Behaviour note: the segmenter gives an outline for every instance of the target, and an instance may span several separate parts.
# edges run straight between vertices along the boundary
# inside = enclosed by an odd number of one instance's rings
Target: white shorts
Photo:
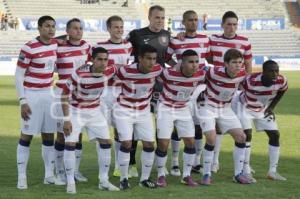
[[[57,132],[63,133],[63,117],[64,117],[61,104],[61,96],[63,89],[59,87],[55,87],[53,94],[54,94],[54,103],[55,101],[54,105],[56,109],[56,113],[55,117],[57,122]]]
[[[153,142],[154,140],[154,124],[152,115],[150,111],[150,107],[145,108],[147,109],[141,110],[136,110],[128,108],[123,107],[119,104],[114,107],[113,114],[114,123],[115,123],[118,132],[119,140],[121,141],[125,141],[132,140],[134,133],[134,140],[140,140],[144,141]]]
[[[115,106],[117,105],[117,98],[121,92],[121,88],[120,87],[116,87],[108,86],[110,87],[106,87],[103,92],[100,99],[101,103],[100,108],[101,106],[101,111],[102,111],[104,115],[107,120],[108,124],[115,127],[115,125],[113,122],[113,115],[112,115],[114,107]]]
[[[242,128],[242,127],[239,120],[233,111],[230,106],[229,106],[222,108],[216,108],[206,104],[207,105],[201,106],[198,110],[197,117],[198,117],[200,121],[200,125],[203,133],[217,129],[215,128],[217,123],[222,133],[225,133],[231,129]]]
[[[21,130],[23,134],[30,135],[35,135],[41,133],[55,133],[57,130],[56,126],[57,126],[55,117],[56,113],[56,109],[53,102],[54,102],[54,97],[53,97],[51,89],[45,90],[33,90],[25,89],[25,96],[26,98],[31,111],[30,119],[28,121],[24,121],[21,117]]]
[[[65,135],[65,142],[78,142],[79,140],[79,135],[83,130],[85,128],[88,134],[89,140],[93,140],[97,138],[104,139],[110,139],[110,134],[108,125],[106,120],[101,111],[100,107],[96,108],[88,109],[81,109],[70,106],[70,110],[72,127],[72,131],[70,135],[66,137]]]
[[[197,99],[201,92],[203,92],[205,90],[206,86],[205,84],[200,84],[202,85],[197,86],[191,97],[190,101],[189,102],[189,107],[190,107],[193,119],[194,125],[200,125],[200,121],[199,120],[197,116],[196,118],[196,115],[198,111]]]
[[[157,124],[157,137],[160,139],[170,139],[175,125],[178,135],[178,137],[182,138],[191,138],[195,136],[195,132],[193,120],[190,109],[189,107],[181,108],[172,108],[165,105],[159,102],[158,106],[156,122]]]
[[[264,116],[264,112],[256,112],[251,110],[247,108],[240,102],[239,97],[237,94],[233,99],[232,104],[232,108],[240,120],[241,125],[244,130],[248,129],[252,129],[252,120],[255,126],[256,130],[256,131],[273,130],[278,130],[278,128],[276,120],[270,116],[266,118]]]

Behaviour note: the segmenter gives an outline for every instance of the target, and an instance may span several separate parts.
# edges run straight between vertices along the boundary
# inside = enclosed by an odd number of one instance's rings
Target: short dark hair
[[[106,22],[107,29],[108,28],[112,27],[111,26],[111,23],[114,21],[119,21],[123,22],[123,20],[120,16],[114,15],[110,17],[109,17]]]
[[[152,46],[148,44],[146,44],[142,45],[139,49],[139,53],[138,55],[142,57],[147,53],[157,53],[157,49]]]
[[[93,48],[92,51],[92,58],[95,59],[97,55],[97,54],[101,53],[105,53],[108,54],[108,52],[105,48],[99,47],[95,48]]]
[[[235,49],[230,49],[226,51],[224,57],[224,62],[230,63],[229,62],[234,59],[243,58],[243,56],[241,52],[239,50]]]
[[[190,56],[199,56],[196,51],[189,49],[190,50],[185,50],[182,54],[182,58],[184,58]]]
[[[278,67],[279,67],[278,63],[272,60],[268,60],[264,62],[262,68],[263,68],[263,72],[264,71],[268,68],[275,65]]]
[[[76,22],[77,22],[81,23],[80,19],[76,18],[73,18],[71,19],[67,22],[66,29],[69,29],[71,27],[71,23]]]
[[[196,14],[197,16],[197,13],[193,10],[187,10],[189,11],[185,11],[183,14],[182,21],[183,19],[183,21],[187,19],[187,17],[191,15],[192,14]]]
[[[50,20],[55,22],[55,19],[53,17],[46,15],[45,16],[41,16],[38,20],[38,26],[41,27],[45,21],[46,21]]]
[[[225,12],[222,18],[222,24],[225,23],[226,19],[229,18],[236,18],[238,21],[238,17],[235,12],[231,11],[226,11],[228,12]]]
[[[162,6],[158,5],[153,5],[155,6],[151,6],[149,9],[148,16],[150,16],[154,10],[162,11],[166,11],[165,10]]]

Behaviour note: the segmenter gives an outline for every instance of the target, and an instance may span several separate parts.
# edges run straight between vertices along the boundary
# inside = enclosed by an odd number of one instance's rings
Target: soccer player
[[[57,87],[55,91],[55,95],[57,100],[57,136],[55,144],[56,156],[55,166],[56,170],[56,185],[65,185],[66,181],[65,172],[63,163],[64,145],[65,141],[63,131],[63,113],[61,108],[60,99],[61,94],[64,87],[67,79],[71,76],[73,70],[75,70],[87,62],[89,58],[89,54],[91,46],[87,42],[82,39],[83,31],[81,22],[78,18],[73,18],[67,22],[66,31],[69,38],[65,41],[59,43],[57,51],[57,71],[59,79],[57,82]],[[76,159],[75,175],[74,176],[77,181],[87,181],[87,178],[83,176],[79,170],[80,163],[82,151],[82,133],[79,136],[79,141],[76,145],[75,153]]]
[[[107,67],[108,59],[108,52],[103,48],[94,48],[92,52],[92,65],[86,64],[73,71],[64,88],[61,97],[62,108],[64,116],[64,124],[63,128],[65,137],[64,162],[67,179],[67,193],[74,194],[76,193],[75,179],[74,178],[76,163],[75,153],[76,145],[79,139],[79,135],[82,131],[84,127],[86,129],[90,140],[96,140],[98,143],[97,151],[98,150],[99,178],[99,189],[111,191],[118,191],[119,189],[109,182],[108,174],[111,160],[111,143],[108,124],[100,108],[100,96],[107,82],[116,72],[116,67],[113,66]]]
[[[95,47],[102,47],[109,51],[109,57],[108,64],[110,65],[112,64],[119,68],[129,63],[130,56],[132,51],[132,47],[131,43],[127,41],[122,39],[124,31],[124,23],[122,18],[116,15],[108,18],[106,22],[107,27],[110,37],[107,41],[102,42],[98,42]],[[110,126],[116,127],[112,122],[112,110],[116,103],[116,100],[121,91],[120,85],[115,84],[114,79],[110,79],[107,86],[104,91],[101,97],[102,104],[101,105],[102,110]],[[120,178],[120,171],[118,168],[118,160],[117,162],[118,152],[120,147],[120,143],[118,139],[118,135],[115,128],[114,131],[114,140],[115,162],[115,167],[113,175]]]
[[[223,28],[223,34],[214,34],[210,36],[211,57],[207,60],[211,63],[216,67],[223,66],[224,64],[223,59],[226,51],[232,48],[237,49],[243,54],[244,62],[244,66],[248,75],[252,72],[252,57],[251,44],[246,36],[242,36],[237,34],[238,20],[238,16],[232,11],[228,11],[223,14],[221,27]],[[217,130],[217,134],[215,147],[214,152],[214,158],[212,168],[212,172],[217,172],[219,168],[219,155],[221,146],[222,136],[222,132],[219,130]],[[248,151],[248,141],[246,144],[246,151]]]
[[[198,85],[204,82],[205,74],[204,70],[199,69],[199,53],[193,50],[186,50],[181,55],[182,61],[181,59],[180,66],[176,69],[171,68],[169,69],[165,69],[159,79],[163,84],[163,89],[159,101],[157,115],[157,128],[158,146],[156,150],[156,155],[158,176],[157,185],[161,187],[166,187],[167,185],[164,168],[167,160],[167,151],[173,129],[175,124],[177,130],[178,136],[182,138],[185,144],[183,156],[183,168],[182,183],[193,187],[199,185],[191,178],[191,170],[194,162],[196,150],[194,140],[195,132],[193,120],[189,106],[189,101],[192,94]]]
[[[131,147],[132,143],[133,133],[135,138],[142,141],[143,147],[141,154],[142,171],[140,179],[140,186],[150,188],[157,188],[156,184],[149,179],[154,159],[154,126],[150,109],[150,102],[156,77],[160,75],[162,68],[159,64],[156,63],[157,55],[157,50],[153,47],[149,45],[145,45],[140,48],[138,63],[134,63],[130,65],[120,68],[117,74],[116,78],[120,80],[122,83],[121,87],[122,91],[117,100],[118,104],[114,108],[113,115],[121,144],[118,154],[118,158],[119,168],[121,172],[120,183],[120,188],[124,190],[130,187],[128,180],[128,171]]]
[[[166,58],[168,64],[174,67],[177,67],[181,65],[182,55],[183,52],[188,49],[192,49],[197,52],[199,59],[199,67],[201,68],[205,66],[205,58],[207,58],[210,52],[209,42],[209,38],[205,34],[201,34],[197,33],[198,25],[198,16],[196,12],[192,10],[187,10],[183,15],[182,23],[185,27],[184,38],[177,37],[171,38],[169,46],[167,51]],[[172,163],[170,173],[175,176],[180,176],[181,174],[179,167],[179,162],[180,140],[175,130],[172,134],[171,147],[172,145]],[[195,129],[196,129],[195,136],[195,141],[196,153],[195,160],[193,164],[193,171],[199,173],[202,167],[200,163],[200,158],[202,150],[202,133],[199,124],[198,120],[194,117]],[[193,112],[197,111],[196,110],[196,101],[191,100],[190,105]],[[199,86],[194,94],[195,96],[205,89],[204,85]],[[177,59],[177,63],[171,58],[174,53]]]
[[[148,44],[152,46],[157,49],[157,61],[161,66],[165,67],[165,55],[169,44],[170,38],[170,33],[166,30],[164,30],[165,16],[165,9],[159,5],[155,5],[150,7],[148,14],[149,26],[139,29],[132,30],[128,35],[127,40],[131,42],[133,47],[133,54],[136,62],[138,62],[139,52],[140,47],[145,44]],[[135,166],[136,163],[135,156],[137,144],[137,141],[133,141],[132,145],[132,149],[130,153],[130,163],[131,167],[129,172],[131,176],[136,177],[138,176],[137,170]],[[153,96],[151,100],[151,112],[155,113],[156,106],[159,94],[162,89],[162,85],[157,82],[154,88],[154,92]]]
[[[223,133],[228,133],[233,137],[235,144],[233,155],[234,157],[234,181],[243,184],[250,184],[251,182],[242,172],[245,154],[245,142],[246,136],[243,132],[239,120],[231,108],[231,103],[232,97],[237,90],[241,82],[245,79],[246,73],[244,68],[242,68],[243,60],[243,56],[239,50],[231,49],[224,54],[224,66],[211,68],[208,71],[206,75],[206,82],[207,86],[204,92],[199,95],[200,107],[197,114],[199,118],[202,131],[206,138],[206,143],[204,147],[203,158],[203,175],[201,183],[205,185],[211,185],[211,166],[213,157],[213,153],[216,135],[216,123]]]
[[[17,187],[19,189],[27,189],[27,167],[30,151],[29,147],[33,136],[41,133],[42,141],[42,155],[45,167],[45,171],[44,184],[52,184],[55,182],[54,171],[54,162],[55,158],[54,143],[54,132],[56,132],[56,120],[51,113],[56,111],[51,110],[51,106],[54,99],[51,93],[55,63],[57,59],[56,53],[57,47],[57,43],[53,38],[55,34],[55,20],[50,16],[43,16],[38,19],[38,26],[39,36],[36,38],[26,43],[21,49],[18,60],[15,75],[15,82],[21,108],[21,133],[19,143],[17,147],[18,182]]]
[[[275,61],[269,60],[263,63],[263,71],[261,72],[248,75],[243,84],[244,91],[234,97],[232,105],[233,109],[239,118],[245,133],[247,142],[251,143],[252,135],[252,128],[251,123],[253,120],[257,131],[265,131],[269,138],[269,170],[267,176],[268,179],[275,180],[286,180],[286,178],[280,175],[277,171],[277,167],[279,159],[280,144],[279,143],[279,133],[275,116],[273,112],[276,106],[281,99],[288,88],[287,79],[283,76],[279,74],[279,66]],[[250,143],[249,145],[249,153],[245,153],[245,162],[243,170],[244,174],[249,176],[255,183],[256,181],[251,175],[251,171],[249,166],[250,158]]]

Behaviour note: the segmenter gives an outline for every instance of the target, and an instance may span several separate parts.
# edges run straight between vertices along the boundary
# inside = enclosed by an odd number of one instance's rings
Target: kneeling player
[[[163,82],[163,90],[159,100],[157,116],[157,129],[158,145],[156,153],[158,177],[157,184],[162,187],[166,187],[167,183],[165,177],[165,166],[167,159],[167,151],[173,129],[175,124],[177,130],[178,136],[182,138],[185,144],[183,156],[184,164],[183,168],[182,183],[193,187],[199,185],[191,179],[191,169],[194,163],[195,155],[196,151],[194,146],[195,142],[194,140],[195,132],[193,120],[190,108],[188,107],[190,98],[193,92],[200,83],[202,83],[205,77],[205,71],[199,69],[199,55],[193,50],[186,50],[182,55],[182,60],[180,68],[176,69],[165,69],[159,79]]]
[[[218,125],[222,132],[231,134],[235,142],[234,155],[234,181],[243,184],[247,184],[252,183],[246,176],[242,175],[242,171],[244,159],[245,147],[245,141],[246,137],[243,132],[239,120],[231,108],[231,103],[232,97],[238,88],[240,83],[244,80],[246,74],[245,69],[242,68],[243,60],[243,55],[237,49],[229,49],[224,56],[224,65],[226,66],[220,67],[210,68],[206,75],[206,80],[207,88],[199,97],[199,101],[202,101],[197,115],[199,118],[202,131],[206,138],[206,143],[204,147],[203,159],[204,163],[203,168],[203,177],[201,183],[205,185],[211,185],[211,168],[214,151],[213,153],[216,136],[216,124]]]
[[[277,172],[277,167],[279,159],[279,133],[273,110],[284,94],[288,87],[286,78],[279,74],[279,67],[277,63],[271,60],[268,60],[263,65],[263,72],[252,74],[248,76],[243,84],[244,89],[240,94],[235,96],[232,105],[234,111],[235,111],[239,118],[246,135],[246,149],[243,173],[251,177],[254,182],[255,180],[251,175],[250,167],[249,167],[251,147],[250,143],[252,136],[252,130],[251,121],[253,121],[257,131],[265,131],[269,138],[269,162],[270,160],[269,171],[266,177],[272,180],[287,180]]]
[[[141,154],[142,171],[140,181],[140,186],[150,188],[157,188],[156,183],[151,182],[149,179],[154,159],[154,126],[151,112],[150,111],[150,101],[156,77],[160,75],[162,68],[159,64],[156,64],[157,54],[157,50],[149,45],[145,45],[140,48],[139,57],[138,56],[139,62],[128,66],[121,67],[118,72],[116,77],[121,80],[122,86],[121,84],[122,91],[117,99],[118,105],[114,107],[113,115],[121,144],[118,156],[119,168],[121,172],[120,183],[120,189],[127,189],[130,187],[128,181],[128,171],[129,163],[133,132],[135,133],[135,138],[142,141],[143,146],[143,150]]]
[[[66,86],[62,94],[62,107],[65,119],[64,124],[65,144],[64,159],[65,169],[67,177],[67,193],[76,194],[75,180],[74,182],[75,158],[75,150],[76,142],[78,142],[79,135],[83,128],[86,128],[90,140],[96,140],[100,144],[97,148],[98,152],[99,172],[99,189],[114,191],[120,190],[109,182],[108,173],[111,160],[111,143],[108,124],[100,109],[100,96],[108,80],[117,72],[115,66],[107,67],[108,59],[108,52],[103,48],[95,48],[92,52],[92,65],[84,65],[73,72],[71,77],[66,84]],[[69,100],[69,95],[72,95],[71,100]],[[70,112],[69,111],[69,104],[71,105]]]

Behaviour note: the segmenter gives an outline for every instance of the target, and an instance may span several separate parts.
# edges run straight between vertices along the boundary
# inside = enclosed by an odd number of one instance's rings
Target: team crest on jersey
[[[193,86],[196,87],[198,84],[198,82],[193,82]]]
[[[159,42],[164,45],[166,45],[164,46],[168,45],[169,41],[168,42],[168,37],[166,36],[160,36],[159,38]]]
[[[25,59],[25,54],[21,52],[20,53],[18,58],[20,61],[24,61]]]

